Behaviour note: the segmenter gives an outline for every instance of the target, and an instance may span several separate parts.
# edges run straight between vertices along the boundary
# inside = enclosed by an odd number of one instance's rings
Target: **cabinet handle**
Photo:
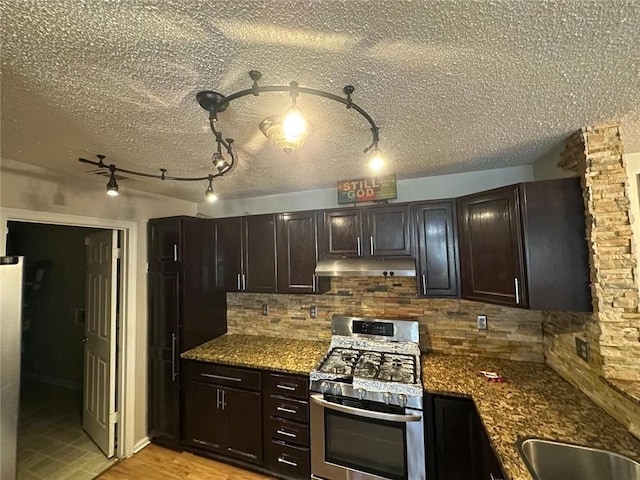
[[[239,272],[237,275],[237,288],[239,292],[241,289],[241,275]]]
[[[316,275],[313,275],[312,278],[312,292],[316,293],[317,292],[316,283]]]
[[[298,465],[297,463],[289,460],[287,460],[281,457],[277,457],[279,458],[277,459],[279,463],[283,463],[294,467],[297,467]]]
[[[503,478],[494,476],[493,473],[490,473],[490,480],[503,480]]]
[[[212,378],[222,380],[238,382],[241,382],[242,380],[241,378],[224,376],[220,375],[213,374],[201,373],[200,375],[204,377]]]
[[[279,406],[275,409],[278,411],[279,411],[287,413],[296,414],[297,412],[297,410],[287,408]]]
[[[215,448],[219,448],[219,446],[220,445],[209,442],[194,438],[193,437],[192,442],[203,445],[211,446]]]
[[[220,407],[220,389],[216,388],[216,409],[219,409]]]
[[[289,386],[287,385],[277,384],[276,387],[277,388],[290,391],[295,391],[298,389],[295,387]]]
[[[178,261],[178,253],[177,244],[173,244],[173,259],[174,261]]]
[[[297,434],[291,433],[282,429],[278,429],[276,433],[282,435],[293,438],[297,438]]]
[[[361,240],[360,236],[358,236],[356,237],[357,241],[357,256],[361,256]]]
[[[228,446],[227,451],[249,458],[255,459],[258,457],[254,454],[252,454],[245,452],[241,451],[231,448],[229,448]]]
[[[422,292],[425,297],[427,293],[426,290],[426,275],[424,274],[421,275],[422,279]]]
[[[171,361],[172,367],[172,382],[176,382],[175,381],[177,377],[177,371],[175,363],[176,349],[176,341],[177,339],[176,335],[172,333],[171,337],[172,337],[171,343],[172,345],[172,357]]]
[[[242,275],[242,290],[245,291],[246,291],[246,277],[244,273]]]
[[[519,285],[519,281],[517,277],[514,278],[515,292],[515,298],[516,304],[520,304],[520,298]]]
[[[225,398],[226,394],[226,393],[224,389],[221,389],[221,402],[222,410],[225,410],[226,404]]]
[[[370,236],[370,255],[373,256],[374,254],[374,241],[373,236]]]

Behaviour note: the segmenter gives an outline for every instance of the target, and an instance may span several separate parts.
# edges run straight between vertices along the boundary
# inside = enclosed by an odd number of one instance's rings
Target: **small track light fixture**
[[[118,187],[119,189],[115,176],[115,167],[114,165],[110,165],[110,176],[109,180],[107,184],[107,194],[110,196],[118,196],[119,194]]]
[[[213,175],[209,175],[209,184],[205,192],[205,196],[208,202],[215,202],[218,198],[217,196],[214,192],[212,183],[213,179]]]
[[[353,110],[362,116],[369,123],[372,134],[371,144],[363,150],[363,154],[370,152],[370,166],[377,170],[382,168],[384,161],[378,148],[379,138],[379,130],[372,118],[364,109],[354,103],[351,97],[355,89],[351,84],[343,88],[344,97],[323,91],[299,86],[294,80],[287,85],[274,85],[262,86],[258,84],[263,75],[257,70],[250,70],[249,76],[253,83],[250,88],[233,93],[227,96],[214,91],[200,91],[196,96],[197,103],[209,113],[209,126],[213,134],[216,147],[212,157],[214,172],[205,176],[191,177],[177,177],[166,175],[167,169],[160,169],[160,174],[142,172],[120,168],[113,164],[104,164],[105,155],[97,155],[99,162],[80,158],[80,162],[86,163],[109,170],[111,174],[107,189],[109,195],[118,195],[118,187],[114,172],[120,172],[131,175],[162,180],[185,181],[209,181],[208,187],[205,191],[206,200],[212,201],[218,198],[213,191],[212,179],[226,174],[232,170],[236,162],[236,156],[232,146],[233,138],[223,138],[221,131],[217,130],[218,114],[223,113],[233,100],[250,95],[256,97],[263,93],[288,92],[291,98],[291,104],[283,114],[272,115],[265,118],[259,123],[259,129],[274,145],[288,153],[303,146],[313,129],[296,103],[299,95],[308,95],[317,96],[344,104],[348,110]]]

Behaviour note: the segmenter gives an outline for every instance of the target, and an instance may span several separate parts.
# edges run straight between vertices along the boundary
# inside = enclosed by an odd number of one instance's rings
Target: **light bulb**
[[[214,192],[212,185],[212,179],[210,176],[209,183],[209,184],[205,192],[205,196],[207,201],[211,203],[211,202],[215,202],[218,198],[216,194]]]
[[[384,159],[382,155],[379,150],[376,149],[373,153],[369,162],[369,166],[372,170],[377,171],[381,170],[383,167],[385,163]]]
[[[107,184],[107,194],[114,197],[119,195],[118,187],[117,180],[116,182],[114,171],[112,171],[110,177],[110,178]]]
[[[283,122],[283,128],[285,136],[288,140],[296,139],[302,135],[303,135],[306,130],[307,126],[306,121],[297,107],[291,107],[288,111]]]

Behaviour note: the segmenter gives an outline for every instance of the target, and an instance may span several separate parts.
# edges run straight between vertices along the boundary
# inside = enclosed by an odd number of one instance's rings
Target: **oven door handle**
[[[394,414],[367,410],[333,403],[327,401],[320,395],[315,394],[310,396],[311,400],[315,403],[326,408],[363,417],[399,423],[418,422],[422,420],[422,416],[414,414]]]

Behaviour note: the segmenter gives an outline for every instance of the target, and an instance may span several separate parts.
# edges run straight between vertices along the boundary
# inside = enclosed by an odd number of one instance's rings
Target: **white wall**
[[[547,180],[561,178],[565,178],[575,176],[574,172],[564,170],[557,166],[560,159],[560,155],[564,147],[564,140],[550,150],[533,164],[533,168],[534,180],[538,181],[541,180]]]
[[[135,443],[146,437],[147,345],[147,307],[146,260],[147,256],[146,233],[146,224],[149,218],[179,215],[195,215],[197,210],[195,203],[138,191],[120,186],[120,197],[108,197],[105,192],[106,180],[89,178],[84,179],[5,159],[0,159],[0,207],[104,219],[129,221],[138,223],[137,261],[136,282],[137,300],[135,320],[136,332],[135,430]],[[5,254],[5,235],[0,235],[0,253]]]
[[[426,177],[397,181],[397,188],[398,198],[393,202],[401,202],[450,198],[478,192],[515,183],[530,181],[534,179],[533,169],[531,165],[520,166],[430,177]],[[333,208],[339,207],[337,200],[337,188],[326,189],[240,199],[221,199],[214,203],[198,203],[198,213],[216,218],[254,214],[297,211]]]

